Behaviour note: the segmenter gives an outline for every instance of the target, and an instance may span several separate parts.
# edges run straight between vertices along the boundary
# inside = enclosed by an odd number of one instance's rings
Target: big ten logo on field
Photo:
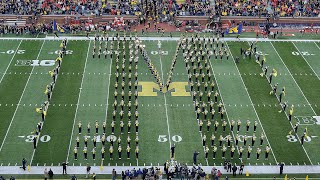
[[[171,96],[191,96],[190,92],[187,91],[188,83],[189,82],[172,82],[169,87],[168,90],[165,86],[164,88],[163,86],[162,93],[167,93],[167,92],[171,94]],[[160,91],[159,85],[154,82],[139,82],[138,86],[139,85],[141,87],[141,91],[139,92],[138,93],[139,96],[157,96]]]
[[[168,51],[151,51],[149,52],[153,55],[158,55],[159,54],[164,55],[168,55]],[[108,54],[108,55],[111,54],[112,51],[114,54],[119,54],[119,51],[115,50],[114,51],[106,50],[108,51],[103,51],[103,53]]]
[[[55,60],[17,60],[15,66],[54,66],[55,64]]]

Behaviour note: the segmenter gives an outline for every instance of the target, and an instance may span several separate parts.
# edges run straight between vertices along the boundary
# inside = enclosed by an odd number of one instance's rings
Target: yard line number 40
[[[314,55],[316,54],[312,54],[306,51],[303,51],[300,53],[296,51],[292,51],[292,55],[299,56],[299,55],[306,56]]]

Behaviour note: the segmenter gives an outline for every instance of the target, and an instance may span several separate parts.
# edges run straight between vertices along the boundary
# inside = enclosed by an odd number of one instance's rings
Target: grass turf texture
[[[106,117],[106,108],[108,108],[107,121],[107,131],[110,131],[114,86],[115,80],[114,76],[115,64],[113,64],[110,72],[111,63],[110,58],[92,59],[92,41],[70,41],[66,49],[73,50],[73,55],[68,55],[64,58],[43,129],[41,135],[48,135],[52,138],[47,143],[39,141],[38,149],[34,153],[33,165],[53,164],[57,165],[68,158],[69,162],[76,165],[95,164],[100,165],[101,161],[99,144],[97,150],[97,160],[93,161],[91,157],[92,142],[89,142],[88,161],[84,161],[82,155],[83,139],[80,140],[80,145],[78,161],[73,160],[73,149],[78,131],[77,126],[78,121],[82,122],[84,132],[87,123],[91,122],[91,131],[94,131],[94,124],[97,119],[100,126],[99,132],[103,130],[101,126]],[[211,57],[211,70],[218,84],[227,111],[228,119],[242,119],[242,125],[239,135],[253,135],[252,126],[254,120],[260,120],[256,134],[257,138],[264,130],[273,150],[275,157],[270,153],[269,160],[264,160],[262,152],[259,162],[255,159],[255,147],[250,160],[244,159],[245,164],[275,164],[275,158],[278,162],[283,161],[287,164],[311,164],[301,145],[297,142],[289,142],[287,136],[292,127],[283,113],[277,113],[280,108],[277,98],[268,94],[271,89],[265,77],[260,77],[261,70],[254,60],[241,60],[240,64],[235,65],[230,55],[229,60],[217,60]],[[33,155],[32,143],[26,142],[26,138],[35,128],[41,116],[34,111],[47,98],[43,93],[45,87],[51,80],[47,72],[54,67],[45,67],[15,66],[16,60],[20,60],[45,59],[55,59],[58,55],[47,53],[59,49],[59,41],[22,41],[18,49],[27,51],[23,54],[1,54],[1,76],[0,91],[1,117],[0,136],[1,144],[5,138],[0,154],[0,163],[13,165],[20,162],[23,156],[30,162]],[[140,152],[139,165],[147,164],[162,165],[170,156],[170,142],[176,144],[176,158],[179,162],[192,164],[192,153],[196,150],[200,152],[198,160],[202,165],[206,165],[201,141],[191,96],[183,97],[175,97],[168,94],[155,91],[158,95],[154,97],[139,96],[139,142]],[[295,105],[294,115],[309,117],[319,113],[319,97],[314,89],[319,89],[319,80],[315,74],[319,74],[319,63],[316,59],[319,48],[314,43],[264,42],[258,44],[258,49],[267,55],[267,63],[270,72],[273,67],[278,70],[278,77],[274,78],[273,82],[279,82],[279,88],[286,86],[287,94],[284,99]],[[150,51],[157,51],[157,41],[144,41],[149,56],[165,82],[172,62],[177,43],[173,42],[162,41],[162,51],[168,51],[168,55],[160,55]],[[126,161],[125,146],[126,133],[122,138],[123,160],[117,160],[117,154],[115,149],[113,162],[109,162],[108,145],[106,149],[106,159],[104,165],[137,164],[134,155],[134,146],[131,146],[131,159]],[[188,82],[187,74],[180,49],[173,77],[173,82]],[[140,56],[138,67],[138,82],[155,80]],[[309,142],[305,142],[304,146],[313,164],[317,164],[318,160],[316,144],[319,140],[315,137]],[[247,42],[227,42],[233,57],[239,56],[239,47],[248,47]],[[20,41],[2,40],[0,51],[16,50]],[[306,126],[310,135],[318,136],[318,125],[300,125],[298,133],[299,137]],[[212,161],[210,148],[208,163],[219,165],[224,161],[220,158]],[[292,51],[308,52],[316,55],[292,55]],[[250,132],[246,132],[244,126],[247,119],[251,120]],[[159,135],[165,135],[168,141],[158,142]],[[182,138],[182,142],[176,142],[171,138],[176,135]],[[222,133],[221,122],[216,138],[221,134],[226,135],[230,133]],[[211,133],[204,130],[209,145]],[[6,74],[3,74],[12,57],[13,59]],[[239,163],[237,152],[233,161]],[[67,157],[71,137],[71,151]],[[221,151],[217,150],[217,157],[221,157]],[[108,102],[110,106],[106,107],[108,94],[110,94]],[[134,145],[134,132],[131,136]],[[132,133],[134,130],[134,125],[132,120]],[[294,119],[292,125],[299,120]],[[187,92],[191,87],[187,86]],[[226,156],[230,154],[228,149]],[[20,105],[16,106],[21,99]],[[264,144],[268,143],[265,138]],[[8,127],[10,128],[6,137]]]

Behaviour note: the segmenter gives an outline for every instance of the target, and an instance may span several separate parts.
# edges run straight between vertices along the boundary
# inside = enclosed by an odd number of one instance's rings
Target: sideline
[[[250,41],[267,42],[271,42],[269,41],[276,42],[320,42],[320,40],[306,39],[270,39],[264,38],[266,39],[256,38],[240,38],[240,40],[236,38],[232,37],[229,37],[225,38],[220,38],[221,40],[226,41]],[[89,41],[94,39],[94,37],[86,38],[88,37],[83,37],[65,36],[57,38],[56,38],[52,36],[46,36],[48,37],[40,38],[29,38],[9,37],[1,37],[0,40],[56,40],[60,41],[66,38],[69,40],[84,40]],[[179,37],[147,37],[139,36],[137,37],[141,40],[147,41],[148,40],[162,40],[173,41],[177,41],[181,38]],[[121,36],[120,39],[123,39]],[[127,39],[129,39],[128,36]]]
[[[36,174],[43,174],[44,169],[47,168],[49,171],[50,167],[55,174],[62,174],[62,166],[31,166],[30,171],[24,171],[18,166],[0,166],[0,173],[4,175],[5,174],[23,174],[27,175]],[[316,166],[307,165],[303,166],[284,166],[283,174],[318,174],[320,171],[320,166],[318,165]],[[132,170],[133,168],[138,169],[148,168],[152,166],[103,166],[104,167],[96,166],[91,166],[91,173],[102,174],[111,174],[114,168],[119,173],[126,170]],[[280,170],[279,166],[244,166],[244,175],[248,171],[249,174],[279,174]],[[67,166],[67,174],[86,174],[86,166]],[[219,170],[220,170],[222,174],[232,174],[232,172],[226,172],[223,166],[214,166]],[[210,173],[213,166],[201,166],[206,173]],[[163,166],[159,167],[163,170]],[[192,168],[192,165],[187,167]]]

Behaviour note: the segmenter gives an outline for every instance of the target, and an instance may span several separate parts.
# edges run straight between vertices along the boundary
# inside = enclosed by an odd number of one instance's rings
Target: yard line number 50
[[[174,135],[171,137],[172,141],[178,143],[176,142],[181,142],[182,141],[182,137],[178,135]],[[158,142],[167,142],[168,140],[167,135],[159,135],[158,140]]]

